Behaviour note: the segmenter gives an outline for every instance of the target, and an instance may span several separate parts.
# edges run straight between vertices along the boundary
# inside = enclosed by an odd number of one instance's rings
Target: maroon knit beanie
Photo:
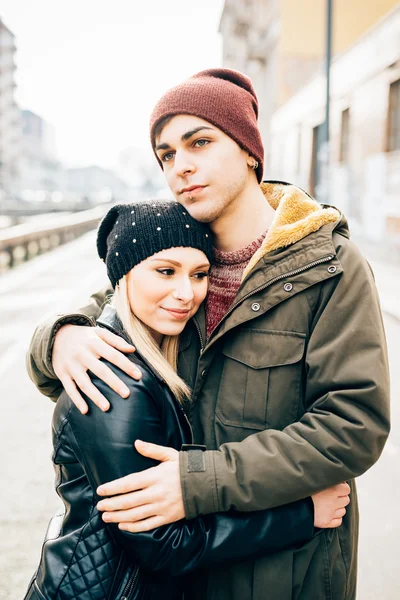
[[[256,171],[258,182],[262,181],[263,171],[264,151],[260,133],[257,122],[258,112],[258,100],[250,79],[245,75],[235,70],[220,68],[216,68],[199,72],[182,83],[166,92],[157,103],[150,118],[150,135],[152,147],[155,153],[155,145],[154,132],[157,125],[164,118],[181,114],[187,114],[199,117],[216,126],[234,140],[242,148],[249,152],[258,162],[258,167]],[[156,157],[161,167],[163,163]]]

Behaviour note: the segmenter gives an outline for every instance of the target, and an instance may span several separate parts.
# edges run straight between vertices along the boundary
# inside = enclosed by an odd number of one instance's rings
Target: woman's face
[[[128,291],[131,310],[150,330],[157,343],[161,343],[163,335],[175,336],[181,333],[189,319],[195,314],[207,293],[210,263],[203,252],[194,248],[183,248],[179,247],[160,251],[135,266],[128,274]]]

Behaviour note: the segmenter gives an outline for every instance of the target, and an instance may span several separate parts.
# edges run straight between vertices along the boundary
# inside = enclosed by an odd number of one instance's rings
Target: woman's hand
[[[350,486],[346,483],[342,483],[317,493],[312,496],[312,499],[314,503],[314,526],[320,528],[335,528],[341,526],[343,517],[347,513],[345,508],[350,502]]]
[[[135,348],[120,337],[104,328],[69,325],[65,325],[56,333],[52,355],[52,362],[55,373],[69,396],[83,415],[88,411],[88,406],[82,396],[80,391],[90,398],[101,410],[106,411],[110,408],[109,402],[92,383],[87,373],[88,369],[102,380],[111,388],[122,397],[130,396],[127,386],[99,359],[104,358],[115,365],[135,379],[140,379],[141,371],[122,353],[134,352]]]

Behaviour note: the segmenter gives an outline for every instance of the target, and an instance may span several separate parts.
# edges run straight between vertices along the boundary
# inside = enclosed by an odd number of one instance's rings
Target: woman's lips
[[[162,309],[169,313],[172,317],[178,320],[182,320],[186,319],[190,312],[190,310],[177,310],[165,308]]]

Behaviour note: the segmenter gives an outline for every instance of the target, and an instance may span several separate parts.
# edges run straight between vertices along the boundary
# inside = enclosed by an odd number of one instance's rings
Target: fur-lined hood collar
[[[251,259],[243,274],[243,279],[247,276],[260,259],[267,253],[290,245],[295,243],[329,223],[338,222],[342,216],[336,208],[329,206],[323,206],[298,187],[284,182],[274,182],[264,181],[260,186],[264,195],[276,213],[262,245]]]

